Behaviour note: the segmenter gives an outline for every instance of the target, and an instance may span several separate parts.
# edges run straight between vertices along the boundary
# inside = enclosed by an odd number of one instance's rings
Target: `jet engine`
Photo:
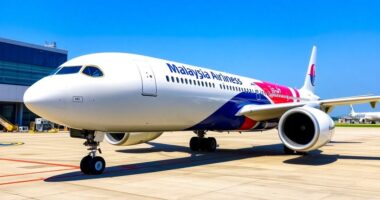
[[[278,129],[279,136],[284,145],[290,149],[295,151],[302,152],[306,152],[311,151],[317,149],[321,147],[330,141],[333,135],[334,131],[335,125],[333,121],[330,116],[318,109],[306,106],[300,107],[289,110],[283,114],[283,115],[280,119]]]
[[[107,133],[105,134],[107,142],[108,142],[113,145],[120,146],[127,146],[139,144],[147,142],[155,139],[162,135],[163,132],[128,132],[126,133]]]

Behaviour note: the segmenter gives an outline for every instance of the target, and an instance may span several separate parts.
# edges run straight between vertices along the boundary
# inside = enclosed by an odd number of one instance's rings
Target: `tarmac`
[[[224,133],[208,132],[208,136],[216,137],[219,147],[215,153],[193,153],[189,151],[188,145],[190,138],[195,135],[190,132],[168,132],[150,143],[133,146],[113,146],[105,142],[101,143],[102,155],[108,164],[104,175],[83,175],[78,168],[81,158],[87,154],[87,150],[82,144],[85,140],[69,138],[68,133],[0,133],[0,199],[103,199],[235,199],[380,199],[380,128],[336,128],[333,141],[319,150],[314,151],[305,156],[299,155],[284,155],[276,130],[254,133]]]

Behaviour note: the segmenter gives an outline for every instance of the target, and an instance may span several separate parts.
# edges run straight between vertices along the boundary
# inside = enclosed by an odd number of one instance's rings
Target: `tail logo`
[[[312,86],[315,86],[315,66],[316,65],[312,64],[310,70],[310,75],[309,73],[310,79]]]

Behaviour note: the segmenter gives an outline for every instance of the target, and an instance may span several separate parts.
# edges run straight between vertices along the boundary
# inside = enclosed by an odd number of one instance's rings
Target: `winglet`
[[[302,90],[306,90],[311,92],[314,93],[315,84],[316,70],[316,65],[317,47],[315,46],[313,46],[311,55],[309,63],[308,68],[305,79],[304,84],[302,88]]]

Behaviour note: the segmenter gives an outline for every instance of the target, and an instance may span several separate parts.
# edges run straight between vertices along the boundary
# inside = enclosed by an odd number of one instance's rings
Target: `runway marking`
[[[13,174],[0,175],[0,178],[8,177],[21,176],[36,174],[39,174],[53,172],[71,170],[77,169],[80,167],[78,166],[65,164],[61,164],[46,162],[32,161],[16,159],[2,158],[0,158],[0,161],[20,162],[23,163],[38,164],[51,166],[60,167],[65,167],[65,169],[58,169],[41,171]],[[0,185],[5,185],[22,183],[29,182],[42,181],[46,179],[47,178],[38,178],[34,179],[22,180],[16,181],[4,182],[0,183]]]
[[[42,181],[46,178],[38,178],[36,179],[32,179],[26,180],[16,181],[10,182],[0,183],[0,185],[7,185],[21,183],[30,182],[41,181]]]
[[[119,171],[118,169],[110,171],[105,171],[104,175],[105,174],[112,174],[120,172],[125,170],[129,171],[129,170],[133,171],[134,170],[142,170],[147,168],[164,167],[168,165],[185,164],[191,163],[194,162],[193,160],[189,160],[185,161],[180,160],[178,161],[159,161],[159,162],[152,165],[150,165],[140,166],[135,164],[119,166]],[[19,162],[38,164],[43,164],[47,165],[56,166],[70,167],[69,169],[51,170],[46,171],[34,172],[19,174],[12,174],[0,176],[0,178],[3,177],[25,175],[43,173],[47,173],[49,172],[60,171],[77,169],[80,167],[78,166],[62,164],[50,163],[34,161],[27,161],[23,160],[13,159],[0,158],[0,160]],[[50,178],[48,177],[46,178],[41,178],[26,180],[15,181],[9,182],[0,183],[0,186],[5,185],[21,183],[29,182],[42,181],[43,181]],[[82,173],[80,174],[65,175],[53,178],[54,179],[62,179],[81,176],[88,176]],[[219,159],[219,157],[215,158],[206,158],[197,160],[194,161],[196,162],[203,162],[209,160]],[[233,154],[228,157],[234,157],[237,155]]]
[[[80,166],[72,165],[64,164],[50,163],[46,162],[32,161],[22,160],[16,159],[0,158],[0,160],[16,162],[28,163],[35,164],[40,164],[45,165],[54,166],[69,167],[78,169],[79,167]]]
[[[7,177],[16,176],[29,175],[33,174],[46,173],[59,171],[63,171],[77,169],[75,168],[71,168],[69,169],[65,169],[49,170],[43,171],[33,172],[25,173],[13,174],[1,175],[0,178]]]
[[[0,142],[0,146],[5,146],[3,147],[10,146],[15,146],[22,145],[25,143],[21,142]]]

